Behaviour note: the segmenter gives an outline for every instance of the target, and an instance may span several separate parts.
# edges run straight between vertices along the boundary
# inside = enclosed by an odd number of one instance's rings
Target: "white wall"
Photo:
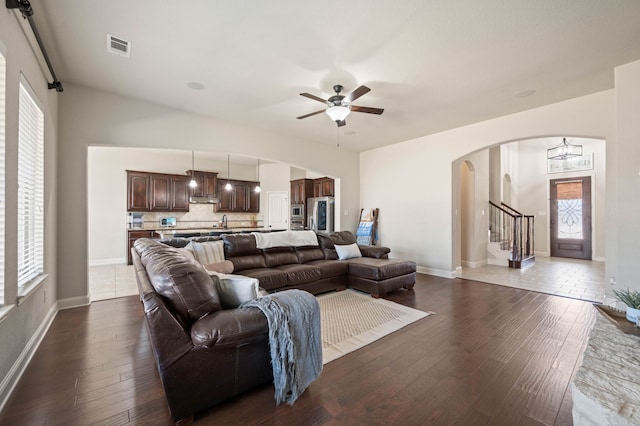
[[[21,372],[26,366],[56,312],[57,267],[56,262],[56,247],[57,239],[56,226],[58,205],[57,198],[57,171],[56,154],[57,150],[58,100],[61,94],[48,90],[46,78],[42,71],[13,11],[2,7],[0,11],[0,49],[6,58],[5,141],[5,224],[4,253],[5,308],[0,308],[0,312],[9,308],[0,320],[0,410]],[[44,126],[45,156],[44,218],[45,246],[44,271],[48,276],[46,281],[17,305],[17,191],[19,83],[21,72],[25,76],[43,107],[45,118]]]
[[[607,199],[608,220],[614,221],[616,225],[616,234],[610,234],[607,230],[607,263],[608,277],[612,277],[616,280],[618,288],[629,288],[640,290],[640,281],[637,267],[640,257],[640,135],[640,60],[615,69],[616,103],[617,145],[614,152],[610,152],[607,143],[607,171],[615,169],[615,183],[611,187],[612,180],[607,172],[607,197],[613,197],[611,201]],[[617,267],[609,271],[609,260],[617,263]]]
[[[391,255],[395,258],[415,259],[421,271],[446,276],[454,276],[460,263],[452,241],[459,241],[459,227],[453,225],[458,222],[456,215],[460,207],[456,188],[458,171],[455,167],[454,161],[472,152],[505,142],[556,135],[576,135],[606,139],[608,157],[610,145],[615,145],[615,90],[610,90],[427,136],[361,153],[360,158],[361,205],[374,205],[380,208],[380,243],[392,247]],[[609,239],[608,228],[614,224],[607,223],[606,235]],[[608,259],[611,254],[607,251],[607,269]]]
[[[71,207],[58,217],[59,240],[57,246],[58,252],[65,255],[58,258],[59,298],[69,305],[88,302],[87,276],[88,242],[87,152],[89,146],[108,146],[176,149],[205,152],[225,152],[280,162],[303,169],[341,178],[341,203],[350,211],[359,211],[359,172],[358,155],[345,149],[323,144],[311,143],[261,130],[227,124],[213,119],[76,85],[66,84],[64,95],[60,97],[59,130],[59,204]],[[356,229],[357,215],[343,216],[342,225],[347,229]]]

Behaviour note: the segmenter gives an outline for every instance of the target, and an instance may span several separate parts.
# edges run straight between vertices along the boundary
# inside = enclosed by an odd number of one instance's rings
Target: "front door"
[[[556,179],[550,181],[550,230],[551,256],[592,260],[591,198],[591,178],[587,177]]]

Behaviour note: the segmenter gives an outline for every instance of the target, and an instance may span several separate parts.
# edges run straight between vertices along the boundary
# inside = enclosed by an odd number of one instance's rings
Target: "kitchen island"
[[[262,227],[242,227],[232,228],[213,227],[211,228],[167,228],[155,229],[154,232],[157,238],[164,239],[180,237],[203,236],[219,236],[223,234],[234,233],[266,232],[282,231],[285,229],[274,229]]]

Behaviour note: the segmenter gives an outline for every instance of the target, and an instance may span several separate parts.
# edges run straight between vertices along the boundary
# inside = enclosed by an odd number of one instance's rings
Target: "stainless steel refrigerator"
[[[334,197],[316,197],[307,199],[307,223],[308,229],[325,233],[334,232],[334,219],[335,201]]]

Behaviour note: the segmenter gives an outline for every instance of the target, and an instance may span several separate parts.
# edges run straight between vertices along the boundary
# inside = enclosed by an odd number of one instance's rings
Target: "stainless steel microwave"
[[[304,219],[305,215],[305,208],[304,204],[292,204],[291,207],[291,219]]]

